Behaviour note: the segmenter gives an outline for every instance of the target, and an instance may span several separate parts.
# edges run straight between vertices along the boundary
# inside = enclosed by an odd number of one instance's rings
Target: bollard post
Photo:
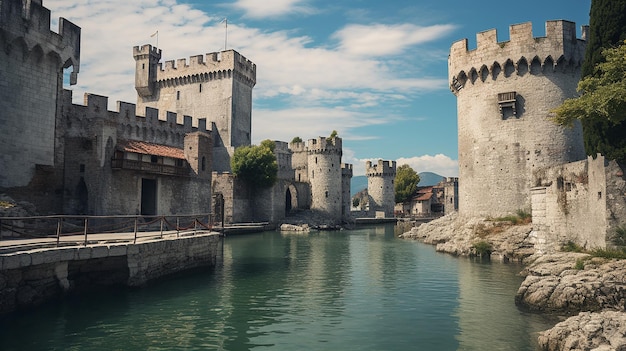
[[[164,216],[161,216],[160,227],[160,237],[162,240],[163,236],[163,228],[164,220]]]
[[[84,246],[87,246],[88,238],[87,240],[88,224],[88,218],[85,218],[84,221]]]
[[[57,240],[56,245],[58,248],[60,241],[60,236],[61,232],[62,224],[61,225],[62,218],[59,218],[57,224]]]
[[[137,237],[138,223],[138,219],[139,218],[135,217],[134,226],[134,243],[136,243]]]

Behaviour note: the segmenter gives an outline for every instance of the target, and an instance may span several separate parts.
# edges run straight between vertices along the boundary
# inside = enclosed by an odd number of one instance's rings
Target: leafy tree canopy
[[[231,166],[233,174],[247,183],[254,188],[264,188],[272,186],[276,181],[278,168],[276,158],[273,152],[276,144],[270,140],[263,140],[259,146],[254,145],[238,147],[235,151],[231,160]]]
[[[396,170],[396,175],[394,183],[395,197],[396,203],[405,202],[416,192],[418,184],[420,180],[419,176],[409,165],[405,164],[400,166]]]
[[[566,100],[562,105],[553,111],[556,115],[554,119],[558,124],[571,125],[575,119],[606,120],[613,124],[620,123],[626,119],[626,41],[620,47],[602,50],[605,61],[595,66],[594,75],[590,75],[581,80],[578,85],[578,90],[582,95],[576,98]]]
[[[291,142],[292,143],[301,143],[303,140],[298,136],[297,136],[293,138]]]
[[[330,135],[327,139],[327,141],[330,141],[338,136],[338,132],[335,130],[333,130]]]

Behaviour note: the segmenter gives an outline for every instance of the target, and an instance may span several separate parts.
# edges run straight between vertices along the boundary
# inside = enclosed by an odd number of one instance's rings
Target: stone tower
[[[62,164],[63,158],[61,134],[55,129],[63,127],[60,118],[64,69],[70,69],[70,84],[76,84],[80,63],[80,49],[81,29],[66,19],[60,17],[57,33],[50,31],[50,10],[44,7],[41,0],[7,0],[0,3],[0,78],[0,188],[21,187],[36,183],[41,184],[41,189],[29,189],[40,193],[49,192],[54,193],[58,184],[50,184],[59,176],[52,173],[51,167]],[[39,181],[32,181],[37,177]]]
[[[459,213],[463,215],[502,215],[513,213],[519,209],[529,210],[533,173],[539,169],[585,158],[581,127],[578,122],[572,127],[561,127],[550,121],[550,110],[558,106],[567,98],[575,96],[586,44],[585,39],[588,28],[584,26],[582,39],[577,39],[575,23],[560,20],[546,22],[546,37],[533,37],[531,23],[526,23],[510,26],[510,41],[498,42],[496,30],[485,31],[477,34],[477,49],[468,50],[467,39],[453,43],[449,57],[449,78],[451,91],[457,96],[459,164]]]
[[[337,137],[330,139],[323,137],[308,140],[308,176],[311,188],[311,209],[318,211],[334,223],[340,223],[342,218],[342,167],[341,163],[342,151],[342,139]]]
[[[344,221],[349,221],[351,216],[351,179],[353,175],[353,165],[349,164],[341,163],[342,177],[342,217]]]
[[[388,161],[378,160],[376,164],[372,164],[371,160],[366,162],[366,174],[368,181],[368,186],[369,206],[370,212],[376,212],[383,211],[386,217],[393,217],[394,215],[395,196],[394,181],[396,174],[396,161]]]
[[[137,109],[142,112],[146,107],[155,108],[161,111],[171,111],[183,115],[193,116],[195,125],[198,118],[206,118],[208,126],[212,126],[214,143],[213,154],[213,162],[214,170],[219,172],[230,171],[230,158],[237,146],[251,145],[251,126],[252,90],[256,82],[256,65],[234,50],[230,50],[189,57],[189,62],[185,59],[167,61],[163,64],[158,63],[162,52],[148,45],[133,48],[133,54],[136,61],[136,89],[138,94]]]

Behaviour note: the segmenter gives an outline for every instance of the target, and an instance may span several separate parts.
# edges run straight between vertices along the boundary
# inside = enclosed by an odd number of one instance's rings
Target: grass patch
[[[595,249],[590,251],[589,254],[590,254],[595,257],[599,257],[609,259],[626,259],[626,248],[623,248],[619,249]]]
[[[580,259],[577,259],[575,264],[574,269],[579,270],[584,270],[584,260],[579,258]]]
[[[561,249],[561,251],[566,252],[574,252],[581,253],[585,252],[584,248],[581,246],[577,244],[572,241],[568,241]]]
[[[515,212],[517,213],[501,217],[491,218],[492,221],[497,222],[509,222],[515,225],[527,224],[532,221],[532,217],[530,213],[524,210],[520,209]]]

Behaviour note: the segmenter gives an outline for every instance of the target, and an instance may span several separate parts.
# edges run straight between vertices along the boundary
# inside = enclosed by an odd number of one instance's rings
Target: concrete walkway
[[[59,239],[57,244],[57,237],[25,238],[11,238],[3,237],[0,241],[0,254],[42,248],[76,246],[85,246],[85,235],[63,235]],[[135,232],[117,233],[101,233],[87,234],[87,245],[112,243],[156,240],[160,239],[193,236],[195,232],[193,230],[189,231],[180,231],[177,235],[176,231],[171,230],[160,232],[161,231],[138,232],[135,239]],[[197,230],[206,232],[206,230]]]

